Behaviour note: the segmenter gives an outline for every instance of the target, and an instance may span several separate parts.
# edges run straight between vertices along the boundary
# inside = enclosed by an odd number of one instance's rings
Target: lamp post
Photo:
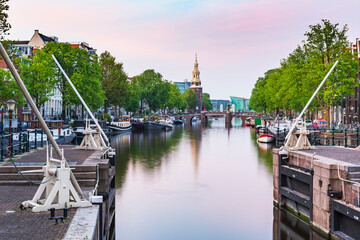
[[[12,117],[13,117],[12,115],[15,108],[15,101],[12,99],[11,99],[7,101],[7,106],[9,114],[9,147],[8,145],[10,153],[12,153],[11,144],[12,139],[11,139]]]

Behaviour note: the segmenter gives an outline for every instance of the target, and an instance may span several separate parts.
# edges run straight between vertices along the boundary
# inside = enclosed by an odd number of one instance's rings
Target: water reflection
[[[295,227],[294,232],[300,231],[299,236],[307,236],[300,223],[294,224],[290,218],[275,214],[272,203],[272,146],[259,146],[256,142],[256,137],[253,129],[241,127],[241,119],[234,119],[231,128],[225,128],[225,118],[210,121],[206,127],[199,122],[177,127],[172,131],[168,132],[159,131],[113,136],[112,141],[117,150],[116,183],[116,206],[117,210],[116,219],[116,239],[255,239],[285,239],[282,226],[290,225]],[[298,239],[291,236],[298,236],[288,234],[289,239]]]
[[[273,143],[259,143],[257,142],[258,134],[257,135],[254,128],[250,128],[250,136],[253,146],[257,148],[257,155],[258,161],[265,165],[269,172],[270,173],[272,174],[273,170],[273,165],[272,167],[273,161],[272,163],[273,155],[272,157],[273,152],[274,151],[272,151],[275,146]]]
[[[200,123],[202,122],[196,121],[198,122],[191,124],[193,125],[186,125],[185,132],[188,137],[190,141],[191,152],[195,176],[197,175],[199,162],[200,156],[201,143],[202,135],[203,129],[204,131],[203,124]]]
[[[323,240],[328,239],[311,229],[309,225],[300,219],[285,211],[274,207],[273,210],[274,219],[273,224],[273,239],[276,240],[286,239],[307,240]]]
[[[124,181],[130,163],[133,164],[139,163],[146,169],[151,172],[155,168],[160,167],[164,160],[168,159],[167,156],[176,149],[176,146],[184,133],[182,127],[184,126],[176,126],[173,131],[149,131],[141,133],[136,132],[132,133],[131,132],[113,136],[112,139],[112,144],[115,148],[117,153],[116,158],[116,184],[117,188],[121,187]]]

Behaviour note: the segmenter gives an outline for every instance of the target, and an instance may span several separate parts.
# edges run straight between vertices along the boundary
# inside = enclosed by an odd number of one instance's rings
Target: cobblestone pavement
[[[49,220],[50,212],[33,213],[30,209],[24,210],[20,210],[20,204],[24,201],[32,199],[39,186],[0,186],[0,240],[19,239],[23,240],[62,239],[64,236],[77,209],[69,209],[69,219],[64,221],[64,223],[55,224],[55,220]],[[65,158],[69,163],[76,162],[76,164],[81,165],[95,151],[81,150],[75,150],[73,145],[63,145],[59,148],[64,148]],[[46,159],[46,149],[45,148],[23,155],[15,161],[22,165],[25,163],[32,165],[43,162],[45,165]],[[85,196],[93,189],[91,188],[82,188]],[[56,216],[63,216],[63,210],[56,210]],[[59,159],[55,151],[53,151],[53,157]],[[9,162],[3,165],[11,165],[11,163]]]
[[[63,147],[64,151],[65,158],[69,163],[71,162],[75,162],[78,164],[76,165],[81,165],[91,154],[95,152],[96,151],[88,150],[80,150],[74,149],[74,145],[61,145],[60,148],[61,150]],[[16,162],[25,163],[23,162],[32,163],[36,163],[43,162],[45,165],[46,159],[46,150],[47,149],[43,148],[42,149],[38,149],[34,152],[25,154],[20,157],[20,158],[16,159]],[[59,159],[59,158],[55,150],[53,150],[53,157]],[[7,165],[11,165],[10,161],[9,163],[4,164]]]
[[[342,161],[358,165],[360,165],[360,152],[350,148],[339,147],[335,146],[316,146],[316,149],[312,150],[299,150],[301,151],[313,154],[315,153],[316,155],[326,157],[333,159]]]
[[[50,212],[33,213],[30,209],[24,210],[20,210],[19,206],[24,201],[32,199],[38,187],[30,186],[0,186],[0,192],[1,190],[0,199],[0,240],[16,239],[23,240],[27,239],[31,240],[50,239],[61,239],[63,238],[76,211],[75,209],[69,209],[68,216],[69,214],[69,219],[64,221],[64,223],[55,224],[55,220],[49,220]],[[63,216],[63,210],[56,210],[56,216]],[[8,213],[5,211],[15,211],[12,213]],[[87,193],[91,189],[86,189]]]

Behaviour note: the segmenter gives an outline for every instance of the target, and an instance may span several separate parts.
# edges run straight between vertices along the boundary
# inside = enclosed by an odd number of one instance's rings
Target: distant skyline
[[[333,0],[320,0],[316,1],[306,0],[299,1],[273,0],[181,0],[155,0],[151,1],[139,0],[105,0],[101,1],[89,0],[65,0],[59,1],[37,0],[28,1],[22,0],[10,0],[9,22],[12,26],[8,40],[29,40],[36,29],[48,36],[57,36],[60,42],[71,42],[84,41],[97,50],[99,55],[107,49],[119,62],[123,62],[125,71],[130,77],[140,74],[147,69],[153,69],[163,75],[164,79],[172,81],[190,81],[196,52],[198,57],[200,76],[204,92],[209,93],[212,99],[230,99],[230,96],[249,98],[253,87],[258,77],[262,77],[268,69],[279,67],[281,59],[286,58],[305,38],[304,33],[309,30],[309,25],[320,23],[322,19],[328,19],[333,23],[339,23],[340,27],[347,24],[349,28],[348,39],[352,43],[360,34],[360,23],[357,18],[360,7],[360,1],[356,0],[337,1]]]

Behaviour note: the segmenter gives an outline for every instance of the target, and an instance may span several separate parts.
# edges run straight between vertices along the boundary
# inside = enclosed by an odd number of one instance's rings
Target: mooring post
[[[335,139],[334,135],[335,133],[335,128],[333,124],[332,131],[332,144],[334,147],[335,143],[334,144]]]
[[[34,144],[35,142],[34,147],[36,150],[37,148],[37,129],[35,129],[35,135]]]
[[[23,153],[22,144],[22,133],[20,130],[19,135],[19,151],[21,155]]]
[[[14,156],[13,153],[14,152],[13,147],[13,133],[11,133],[9,137],[10,137],[11,141],[11,143],[10,148],[11,146],[10,156],[13,157]]]
[[[41,130],[41,142],[40,146],[43,147],[43,133],[44,133],[42,128]]]
[[[344,143],[344,147],[347,147],[347,128],[344,129],[345,136]]]
[[[3,145],[4,140],[4,136],[2,133],[1,138],[1,156],[0,161],[3,162],[4,160],[4,143]]]
[[[29,131],[26,131],[26,151],[29,152],[30,150],[30,142]]]
[[[277,148],[281,147],[279,145],[279,135],[280,137],[279,132],[279,127],[277,127],[277,131],[276,142],[276,148]]]

